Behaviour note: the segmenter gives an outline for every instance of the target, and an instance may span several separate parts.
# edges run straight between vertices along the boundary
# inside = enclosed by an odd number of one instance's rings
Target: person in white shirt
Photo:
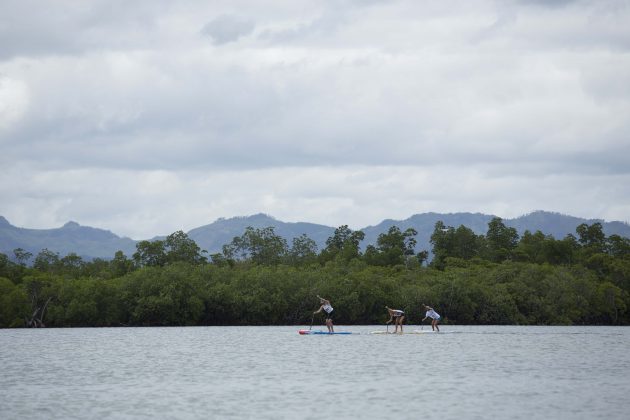
[[[428,306],[423,304],[424,307],[426,312],[425,316],[426,317],[421,320],[423,321],[427,319],[428,318],[432,318],[432,329],[433,331],[437,330],[439,333],[439,329],[438,324],[441,318],[441,316],[432,308]]]
[[[405,318],[405,314],[404,311],[397,309],[392,309],[387,306],[384,307],[388,310],[390,317],[390,319],[385,323],[387,324],[391,323],[393,320],[395,327],[395,333],[398,332],[398,328],[400,325],[400,331],[402,334],[403,330],[403,324],[402,324]]]
[[[331,305],[329,300],[324,299],[317,295],[320,300],[320,308],[313,313],[315,314],[319,313],[323,311],[325,312],[326,320],[326,325],[330,333],[334,333],[333,320],[333,308]]]

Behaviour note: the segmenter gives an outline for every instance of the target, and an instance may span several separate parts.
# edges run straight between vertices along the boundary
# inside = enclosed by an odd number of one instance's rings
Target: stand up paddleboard
[[[369,332],[371,333],[369,334],[382,334],[399,335],[418,334],[416,335],[423,334],[442,334],[451,333],[451,331],[443,332],[439,331],[425,330],[414,330],[410,332],[404,331],[406,332],[400,332],[376,331]]]
[[[297,332],[301,335],[344,335],[357,334],[359,333],[347,332],[344,331],[340,332],[336,332],[320,331],[304,330],[300,330]]]
[[[457,332],[455,331],[441,331],[423,330],[414,330],[413,334],[451,334]]]

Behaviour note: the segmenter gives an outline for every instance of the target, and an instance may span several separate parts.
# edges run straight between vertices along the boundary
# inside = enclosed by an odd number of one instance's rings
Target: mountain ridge
[[[121,250],[129,257],[136,251],[135,246],[139,241],[117,235],[111,231],[82,225],[73,221],[69,221],[59,228],[45,229],[31,229],[13,226],[6,218],[0,215],[0,251],[11,257],[14,249],[21,248],[35,255],[45,248],[63,255],[75,253],[85,258],[112,258],[117,250]],[[276,234],[285,238],[290,246],[292,239],[304,234],[316,242],[320,250],[325,246],[326,239],[333,235],[335,227],[306,222],[284,222],[266,214],[259,213],[249,216],[237,216],[230,218],[218,218],[214,222],[191,229],[187,233],[201,248],[211,253],[221,252],[222,246],[243,233],[248,226],[259,229],[273,226]],[[487,224],[495,215],[468,212],[448,213],[427,212],[413,215],[404,220],[385,219],[378,224],[359,229],[365,233],[365,238],[361,245],[364,249],[368,244],[375,244],[379,235],[395,225],[404,231],[408,228],[414,228],[418,233],[416,250],[430,250],[429,240],[436,222],[440,220],[447,226],[457,227],[463,224],[478,234],[486,234]],[[614,234],[630,238],[630,224],[619,221],[605,221],[601,219],[588,219],[541,210],[536,211],[511,219],[503,219],[506,226],[514,227],[521,236],[526,229],[532,232],[539,230],[560,239],[570,233],[575,235],[575,228],[582,223],[592,224],[597,222],[602,223],[604,233],[608,236]],[[149,240],[163,239],[157,236]]]

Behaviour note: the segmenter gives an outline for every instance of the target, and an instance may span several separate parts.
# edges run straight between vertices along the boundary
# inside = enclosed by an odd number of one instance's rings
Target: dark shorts
[[[334,311],[329,312],[331,313],[325,313],[325,318],[328,319],[332,320],[333,318],[333,313]]]

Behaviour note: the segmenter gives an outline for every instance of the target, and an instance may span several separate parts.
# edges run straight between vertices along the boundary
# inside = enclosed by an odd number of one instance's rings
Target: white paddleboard
[[[452,333],[452,331],[442,331],[422,330],[418,330],[399,332],[396,333],[392,332],[384,331],[380,330],[382,331],[373,331],[368,334],[383,334],[398,335],[405,334],[403,335],[412,334],[443,334]]]
[[[454,331],[442,331],[424,330],[414,330],[414,333],[417,334],[433,334],[431,333],[438,334],[445,334],[454,333]]]

